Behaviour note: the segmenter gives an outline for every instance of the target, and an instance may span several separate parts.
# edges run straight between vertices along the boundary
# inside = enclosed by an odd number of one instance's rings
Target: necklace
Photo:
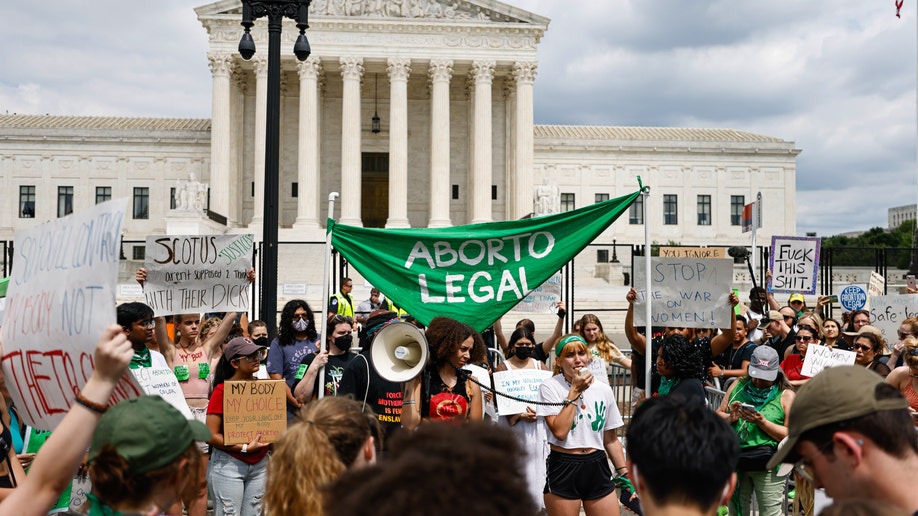
[[[579,392],[578,396],[576,399],[580,401],[580,409],[582,410],[586,410],[586,406],[583,399],[583,392]],[[563,375],[564,378],[569,387],[572,387],[572,384],[568,379],[566,375]]]

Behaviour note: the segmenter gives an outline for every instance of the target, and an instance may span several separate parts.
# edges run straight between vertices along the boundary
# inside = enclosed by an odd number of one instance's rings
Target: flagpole
[[[645,376],[645,396],[648,400],[652,396],[651,367],[651,363],[656,358],[651,356],[653,353],[652,341],[653,337],[652,328],[652,322],[651,318],[652,314],[651,252],[649,214],[649,204],[650,186],[641,186],[642,203],[644,227],[644,238],[645,284],[644,288],[645,294],[645,358],[644,362]]]
[[[326,231],[325,257],[325,261],[323,284],[323,296],[320,302],[321,324],[320,323],[321,331],[319,335],[319,344],[318,348],[319,352],[325,351],[328,313],[325,307],[325,304],[332,294],[331,289],[331,277],[330,273],[331,261],[331,253],[332,247],[331,243],[332,231]],[[327,220],[333,220],[335,200],[339,197],[339,192],[331,192],[328,196],[328,201]],[[319,399],[323,398],[324,392],[323,378],[324,379],[325,366],[323,364],[317,377],[319,385],[317,396]]]

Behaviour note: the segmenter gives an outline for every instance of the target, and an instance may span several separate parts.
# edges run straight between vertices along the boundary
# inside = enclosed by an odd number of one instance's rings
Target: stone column
[[[266,129],[267,91],[267,65],[268,61],[266,54],[252,58],[256,78],[255,99],[255,134],[253,159],[254,183],[254,206],[253,217],[249,225],[256,235],[256,239],[260,239],[261,228],[263,224],[265,179]]]
[[[340,222],[347,225],[362,226],[361,213],[361,145],[360,122],[361,109],[360,82],[364,72],[363,59],[358,57],[340,57],[340,68],[343,81],[342,108],[342,145],[341,168],[341,215]]]
[[[451,226],[450,213],[450,81],[453,70],[453,61],[448,59],[433,59],[430,64],[429,73],[431,84],[430,169],[430,218],[428,226],[433,228]]]
[[[514,150],[514,167],[509,172],[511,176],[509,183],[514,186],[510,196],[511,203],[508,219],[518,219],[532,212],[533,186],[534,141],[533,102],[533,82],[536,74],[537,62],[516,62],[513,66],[512,74],[516,84],[516,92],[514,106],[515,131],[511,144]]]
[[[385,227],[405,228],[410,226],[407,215],[408,189],[408,115],[407,84],[410,73],[410,59],[404,58],[388,60],[387,72],[390,83],[390,120],[389,143],[389,216]]]
[[[476,61],[472,63],[472,70],[471,74],[474,78],[474,88],[473,107],[474,111],[473,156],[470,181],[471,223],[492,222],[491,211],[492,154],[492,84],[496,62],[492,61]]]
[[[212,89],[211,155],[209,182],[212,186],[210,201],[210,210],[231,219],[229,191],[226,185],[230,184],[231,132],[230,76],[233,68],[233,55],[224,53],[209,53],[208,59],[213,78]]]
[[[322,71],[321,61],[319,57],[312,55],[305,61],[297,63],[300,85],[298,135],[298,185],[297,216],[293,226],[296,229],[320,229],[318,211],[321,204],[318,195],[320,191],[319,170],[320,157],[319,150],[319,110],[318,79]]]

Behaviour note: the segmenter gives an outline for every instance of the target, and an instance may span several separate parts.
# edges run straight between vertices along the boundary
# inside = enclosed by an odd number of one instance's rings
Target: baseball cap
[[[864,333],[871,333],[881,338],[881,340],[883,336],[881,330],[874,326],[870,325],[863,325],[858,331],[854,332],[842,332],[848,336],[856,336],[860,335]]]
[[[794,293],[789,296],[788,304],[795,302],[805,302],[804,296],[802,294],[798,293]]]
[[[236,337],[229,341],[224,348],[224,356],[229,360],[245,356],[249,356],[265,348],[256,344],[251,340],[245,337]]]
[[[793,410],[788,417],[788,431],[787,442],[780,446],[767,465],[767,469],[771,469],[783,462],[789,462],[796,458],[796,446],[801,435],[809,430],[831,424],[886,410],[907,409],[908,403],[904,397],[899,397],[877,400],[875,394],[876,385],[885,382],[881,376],[863,367],[846,365],[827,368],[815,376],[800,388],[793,402]]]
[[[769,346],[765,345],[759,345],[754,350],[750,361],[748,365],[748,373],[750,377],[767,381],[775,381],[780,367],[780,363],[777,351]]]
[[[761,322],[764,325],[766,325],[773,321],[778,320],[783,320],[784,316],[779,311],[775,310],[769,310],[764,317]]]
[[[92,438],[89,453],[89,461],[95,460],[104,445],[112,445],[120,456],[125,459],[133,472],[144,473],[166,466],[176,459],[195,441],[208,441],[211,436],[209,429],[201,422],[186,419],[180,411],[158,396],[147,395],[123,401],[109,408],[101,418]]]

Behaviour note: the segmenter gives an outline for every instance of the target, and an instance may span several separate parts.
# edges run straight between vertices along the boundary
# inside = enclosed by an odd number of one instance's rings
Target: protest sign
[[[532,290],[520,303],[515,306],[513,310],[520,312],[531,313],[555,313],[557,310],[557,303],[561,301],[562,291],[562,277],[560,273],[556,273],[547,280],[541,285]]]
[[[730,326],[730,308],[729,297],[733,280],[733,259],[701,259],[652,257],[651,262],[651,277],[652,325],[700,328],[724,328]],[[635,276],[634,284],[637,291],[637,300],[634,305],[635,326],[646,326],[644,305],[648,296],[644,288],[645,284],[644,260],[636,260],[634,264]]]
[[[115,302],[121,234],[127,199],[119,199],[99,204],[89,209],[28,229],[17,231],[15,238],[15,258],[7,296],[7,307],[2,332],[4,345],[3,370],[10,393],[24,421],[37,429],[52,430],[69,410],[75,393],[79,392],[92,374],[95,346],[104,329],[116,321]],[[143,394],[132,375],[126,374],[116,387],[110,402],[114,403]]]
[[[724,248],[720,248],[714,247],[710,248],[694,247],[661,247],[659,251],[659,257],[686,258],[725,258],[726,256]]]
[[[156,367],[142,367],[140,368],[131,370],[135,378],[146,394],[151,395],[158,395],[171,405],[177,409],[188,419],[194,419],[188,406],[183,392],[174,373],[170,368]]]
[[[286,429],[286,395],[285,382],[281,380],[254,380],[252,381],[226,381],[224,389],[223,410],[224,441],[226,445],[250,443],[257,435],[261,433],[260,442],[267,443],[276,442]]]
[[[214,312],[248,312],[251,295],[247,274],[252,265],[253,234],[235,235],[149,236],[146,241],[145,267],[147,271],[147,280],[143,290],[146,302],[154,311],[156,316],[175,314]]]
[[[768,286],[769,292],[782,293],[796,293],[815,294],[820,252],[820,239],[816,237],[773,236],[769,259],[770,263],[771,279]]]
[[[868,296],[872,297],[875,296],[883,295],[885,290],[885,280],[884,276],[874,271],[870,271],[870,277],[868,283]]]
[[[469,371],[474,378],[481,384],[488,387],[493,387],[491,379],[491,374],[483,367],[473,364],[465,364],[462,369]],[[492,420],[496,420],[497,414],[495,409],[493,403],[483,399],[482,406],[482,416],[491,418]],[[484,387],[481,387],[481,391],[482,395],[489,391]]]
[[[517,304],[534,288],[546,281],[616,220],[642,194],[635,192],[618,198],[589,205],[576,210],[531,218],[444,228],[367,228],[337,224],[329,218],[328,223],[332,244],[364,278],[377,287],[389,299],[426,325],[436,316],[448,316],[466,323],[481,332]]]
[[[897,331],[905,319],[918,316],[918,295],[910,294],[896,295],[876,296],[871,299],[870,309],[872,325],[880,329],[889,348],[898,341]]]
[[[844,285],[839,287],[836,292],[839,304],[843,312],[848,312],[858,310],[867,309],[868,303],[868,288],[864,285],[850,284],[852,285]]]
[[[498,371],[493,374],[496,390],[511,396],[531,401],[539,401],[539,385],[552,376],[552,371],[532,369],[515,369],[517,370]],[[502,416],[525,413],[527,406],[534,406],[521,401],[514,400],[497,395],[498,414]]]
[[[801,376],[812,377],[828,367],[832,367],[840,365],[853,365],[856,357],[856,353],[852,351],[831,348],[822,345],[810,344],[807,348],[806,355],[801,370]]]

